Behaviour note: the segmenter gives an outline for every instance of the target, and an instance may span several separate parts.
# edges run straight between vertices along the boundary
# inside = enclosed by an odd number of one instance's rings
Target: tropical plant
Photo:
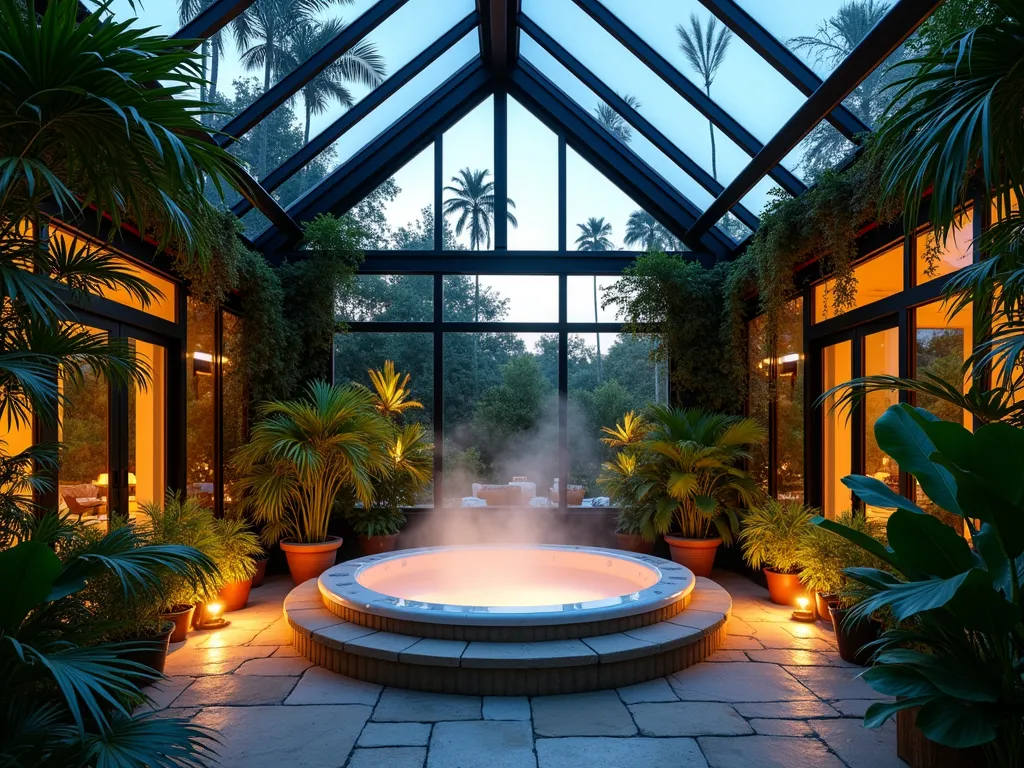
[[[319,543],[327,540],[327,528],[336,499],[342,491],[350,492],[367,508],[373,503],[373,481],[386,471],[387,459],[384,448],[390,435],[388,424],[374,410],[373,393],[357,385],[333,386],[323,381],[314,381],[307,386],[304,396],[294,400],[266,402],[257,408],[259,420],[252,429],[250,441],[234,453],[233,462],[240,477],[235,486],[242,492],[241,511],[251,513],[254,520],[262,526],[262,541],[268,545],[286,537],[301,543]]]
[[[601,432],[606,436],[601,438],[601,442],[612,448],[626,448],[630,446],[635,446],[642,442],[651,430],[651,425],[642,415],[638,415],[635,411],[629,411],[612,427],[602,427]]]
[[[0,577],[8,588],[0,612],[0,763],[13,766],[26,765],[49,767],[104,765],[132,768],[206,765],[216,741],[213,733],[180,717],[132,716],[133,711],[148,700],[141,686],[162,677],[150,668],[130,659],[129,654],[151,649],[152,644],[140,641],[108,642],[103,638],[121,635],[134,624],[134,615],[98,622],[95,612],[96,583],[109,585],[108,598],[157,605],[168,572],[202,586],[217,572],[214,563],[197,551],[181,546],[150,546],[133,526],[121,526],[103,536],[83,537],[83,528],[66,518],[51,514],[23,521],[19,543],[0,552]]]
[[[627,220],[624,242],[627,246],[641,246],[643,250],[650,252],[665,249],[670,250],[677,249],[678,242],[670,232],[651,215],[643,210],[634,210],[629,216]]]
[[[266,555],[259,542],[258,536],[241,516],[214,518],[214,530],[219,542],[219,549],[216,560],[220,573],[222,585],[245,581],[253,577],[256,571],[256,561]]]
[[[201,46],[202,64],[200,90],[200,101],[216,103],[219,74],[220,57],[224,54],[224,43],[220,29],[210,37],[204,38]],[[177,0],[179,17],[179,22],[184,25],[190,22],[200,14],[206,11],[214,4],[215,0]],[[209,70],[206,69],[209,62]]]
[[[625,144],[630,144],[632,137],[632,129],[629,123],[609,105],[600,101],[594,110],[595,117],[600,125]],[[627,93],[623,98],[627,105],[637,110],[642,106],[638,98]]]
[[[146,538],[151,544],[163,546],[186,546],[199,552],[219,566],[223,552],[222,540],[218,533],[212,509],[205,506],[195,497],[168,491],[162,507],[158,502],[146,502],[141,510],[148,519],[142,529]],[[213,598],[221,585],[220,580],[208,580],[199,584],[192,580],[168,573],[161,591],[162,602],[159,607],[164,611],[179,610]]]
[[[782,574],[794,574],[802,569],[803,563],[799,555],[799,546],[817,512],[796,501],[780,501],[770,497],[764,503],[754,506],[744,517],[739,537],[744,559],[749,566],[758,570],[765,568]]]
[[[824,595],[836,596],[846,592],[850,585],[850,579],[845,572],[845,568],[864,567],[883,567],[883,563],[847,539],[823,527],[810,525],[798,544],[796,556],[801,565],[800,580],[809,590]],[[848,510],[836,516],[835,523],[870,537],[886,545],[885,526],[865,515]]]
[[[386,360],[383,369],[370,369],[368,373],[374,393],[374,408],[382,416],[392,420],[401,417],[406,411],[423,408],[422,403],[411,398],[411,391],[408,386],[412,375],[406,372],[404,376],[395,370],[394,361]]]
[[[575,242],[578,251],[592,252],[613,250],[613,244],[610,238],[613,226],[602,217],[590,217],[586,222],[577,224],[580,233]]]
[[[650,408],[651,429],[629,452],[636,457],[636,466],[629,479],[618,491],[636,506],[652,505],[654,512],[643,528],[646,537],[670,533],[696,539],[720,537],[729,545],[738,532],[741,511],[761,501],[761,493],[755,481],[741,466],[749,457],[749,448],[767,438],[765,430],[752,419],[718,414],[695,408],[674,408],[657,405]]]
[[[335,60],[301,89],[304,112],[304,125],[303,144],[309,143],[311,117],[326,113],[333,99],[347,109],[356,102],[346,86],[349,82],[372,88],[378,86],[386,76],[385,61],[372,41],[362,40]],[[293,69],[316,53],[335,37],[342,33],[347,26],[341,19],[331,19],[326,21],[304,20],[289,33],[285,55],[288,69]]]
[[[451,194],[444,200],[442,210],[445,217],[458,216],[455,227],[455,235],[461,235],[468,225],[470,250],[479,250],[483,247],[491,248],[491,224],[495,213],[494,182],[488,180],[491,172],[487,169],[472,170],[467,167],[459,171],[457,175],[452,177],[451,184],[444,187],[444,192]],[[508,198],[506,215],[509,223],[514,227],[518,227],[518,222],[511,210],[516,205],[512,199]]]
[[[953,529],[874,478],[850,475],[842,481],[867,505],[893,510],[887,522],[888,548],[863,533],[817,517],[815,523],[842,536],[885,564],[889,571],[871,567],[848,568],[845,573],[870,593],[850,611],[853,619],[886,610],[896,624],[877,643],[873,667],[862,676],[876,691],[898,699],[869,706],[864,724],[877,727],[899,711],[919,707],[915,723],[929,739],[954,748],[983,746],[989,765],[1020,766],[1024,755],[1024,691],[1021,574],[1024,550],[1024,430],[1003,423],[985,424],[973,434],[960,424],[941,421],[924,410],[903,403],[890,407],[875,424],[875,436],[880,447],[912,475],[932,504],[962,519],[972,544]]]
[[[702,27],[701,21],[695,13],[691,13],[689,30],[682,24],[677,25],[676,30],[679,37],[679,47],[690,64],[702,80],[706,94],[710,98],[712,85],[725,58],[732,38],[732,31],[723,24],[720,28],[718,20],[713,17],[709,19],[706,28]],[[714,124],[709,118],[709,127],[711,147],[712,175],[717,180],[717,160]]]

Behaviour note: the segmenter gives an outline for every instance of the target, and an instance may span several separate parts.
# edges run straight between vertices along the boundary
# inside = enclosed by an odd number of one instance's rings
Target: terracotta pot
[[[829,612],[829,605],[838,604],[839,596],[814,592],[814,601],[816,613],[819,619],[831,622],[831,616]]]
[[[171,610],[160,614],[160,618],[172,622],[173,627],[169,642],[177,643],[185,641],[192,622],[195,605],[175,610]]]
[[[807,596],[806,590],[800,582],[798,574],[790,574],[778,572],[767,568],[762,570],[766,577],[770,600],[775,604],[787,606],[797,606],[797,598]]]
[[[828,605],[835,633],[839,654],[843,660],[863,666],[869,663],[873,649],[865,649],[866,645],[878,639],[881,626],[879,622],[869,619],[863,620],[856,623],[851,623],[846,621],[850,609],[841,608],[837,605]]]
[[[252,578],[233,582],[223,585],[219,592],[218,598],[224,605],[223,613],[240,610],[245,608],[247,604],[252,583]]]
[[[335,564],[338,550],[343,542],[341,537],[329,536],[327,542],[313,543],[301,543],[288,540],[284,540],[280,542],[281,549],[285,552],[293,582],[298,585],[316,577]]]
[[[642,536],[635,534],[628,534],[616,532],[615,535],[618,545],[618,549],[631,552],[650,555],[654,553],[654,542],[645,541]]]
[[[915,723],[919,707],[899,711],[896,716],[897,740],[897,756],[908,764],[912,768],[982,768],[988,764],[982,747],[958,749],[945,746],[928,739]]]
[[[267,566],[269,561],[269,557],[256,561],[256,572],[253,577],[252,582],[252,588],[257,588],[263,585],[266,573]]]
[[[164,627],[157,633],[143,637],[137,638],[137,641],[147,643],[146,647],[120,653],[120,658],[141,664],[161,674],[164,670],[171,637],[175,629],[175,623],[169,620],[164,623]],[[140,680],[139,685],[147,685],[157,680]]]
[[[370,555],[391,552],[395,550],[397,546],[398,533],[393,534],[373,536],[358,535],[362,551],[364,555]]]
[[[695,576],[710,577],[717,549],[722,543],[722,538],[702,539],[693,539],[669,535],[665,535],[664,539],[669,546],[672,560],[677,563],[686,567],[693,572]]]

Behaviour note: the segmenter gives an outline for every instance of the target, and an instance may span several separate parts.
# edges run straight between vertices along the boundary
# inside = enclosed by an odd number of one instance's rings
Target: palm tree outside
[[[630,144],[632,137],[632,129],[629,123],[617,112],[604,102],[600,102],[594,109],[595,116],[599,124],[625,144]],[[626,103],[636,110],[641,107],[641,103],[637,97],[627,94],[623,98]]]
[[[581,233],[576,240],[577,250],[593,252],[613,250],[613,246],[610,236],[612,232],[612,225],[606,222],[604,217],[589,217],[586,223],[576,224]],[[602,382],[602,360],[600,340],[600,333],[596,333],[597,372],[598,383]],[[598,287],[596,274],[593,278],[594,312],[594,323],[599,323]]]
[[[702,79],[705,92],[710,99],[711,87],[727,53],[732,37],[732,32],[714,18],[710,18],[705,29],[696,14],[690,14],[690,29],[679,23],[676,28],[680,39],[679,46],[691,65]],[[712,175],[717,180],[717,160],[714,125],[709,119],[709,128],[711,144]]]
[[[665,247],[669,243],[670,235],[660,223],[651,215],[645,211],[639,209],[632,212],[627,221],[624,242],[627,246],[641,246],[643,250],[650,251]]]
[[[224,53],[224,43],[219,29],[213,36],[204,39],[201,47],[202,59],[202,76],[204,81],[200,86],[200,101],[216,103],[220,56]],[[178,0],[179,22],[183,25],[187,24],[213,4],[215,0]],[[210,116],[204,116],[205,124]],[[209,70],[206,69],[209,62]]]
[[[489,180],[490,174],[489,168],[472,170],[468,167],[460,170],[457,175],[451,178],[451,184],[444,187],[444,191],[451,194],[443,203],[443,213],[445,217],[456,216],[455,233],[460,236],[468,227],[471,250],[489,249],[492,242],[491,238],[492,222],[495,213],[494,192],[494,182]],[[518,222],[511,210],[516,205],[511,198],[507,198],[507,220],[514,227],[518,227]]]

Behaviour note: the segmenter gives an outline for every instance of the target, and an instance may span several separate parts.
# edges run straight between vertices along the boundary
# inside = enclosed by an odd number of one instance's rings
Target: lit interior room
[[[0,0],[0,574],[11,588],[0,603],[0,765],[15,767],[610,768],[622,767],[1021,768],[1024,758],[1024,255],[1019,195],[1024,194],[1024,0]]]

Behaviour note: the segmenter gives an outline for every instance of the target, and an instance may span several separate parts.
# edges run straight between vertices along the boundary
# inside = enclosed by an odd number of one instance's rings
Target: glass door
[[[151,502],[162,503],[166,489],[166,460],[167,350],[165,346],[140,339],[129,337],[138,356],[146,361],[150,367],[151,379],[146,387],[134,388],[128,391],[125,416],[127,456],[122,478],[123,493],[128,497],[122,501],[131,519],[145,517],[145,506]]]

